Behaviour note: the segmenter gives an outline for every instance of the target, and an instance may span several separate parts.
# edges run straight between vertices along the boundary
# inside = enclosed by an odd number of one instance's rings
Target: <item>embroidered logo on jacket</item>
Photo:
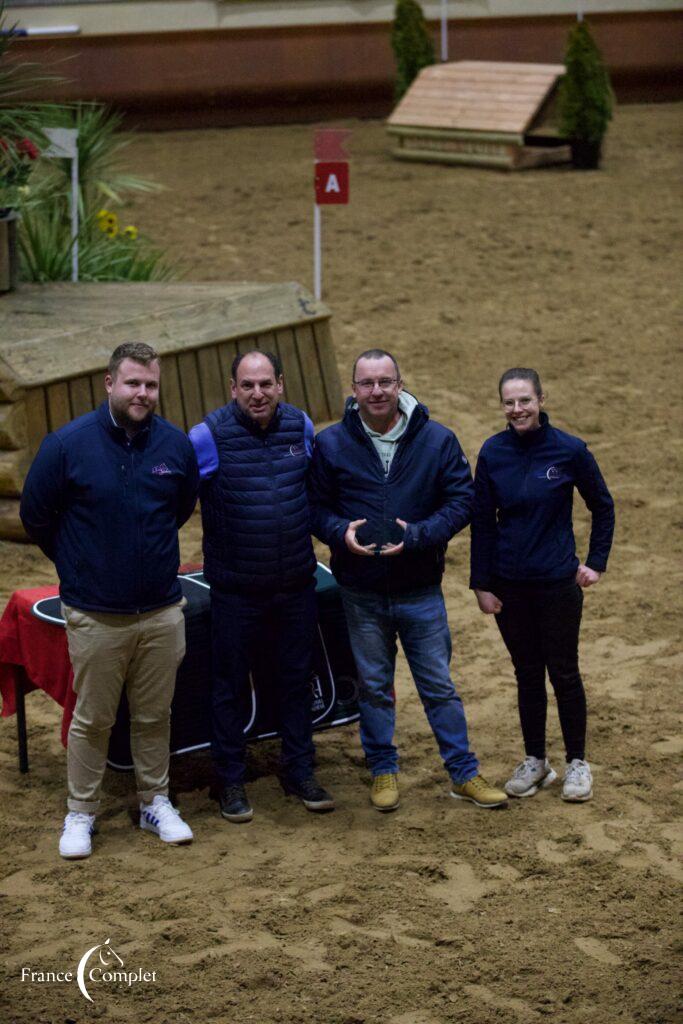
[[[546,471],[545,478],[549,480],[555,480],[559,479],[560,473],[556,466],[550,466]]]
[[[289,450],[289,454],[292,456],[297,456],[305,454],[305,444],[303,442],[299,443],[290,445]]]
[[[170,475],[171,471],[163,461],[162,463],[157,465],[152,468],[152,473],[156,475]]]

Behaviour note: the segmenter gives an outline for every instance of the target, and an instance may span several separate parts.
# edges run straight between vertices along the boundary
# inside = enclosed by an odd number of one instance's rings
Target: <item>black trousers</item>
[[[282,740],[281,766],[283,775],[293,782],[299,782],[313,773],[312,707],[311,670],[317,615],[314,581],[304,589],[293,593],[275,592],[257,596],[225,591],[213,586],[211,593],[212,653],[212,755],[217,775],[223,785],[240,784],[244,779],[246,746],[245,736],[251,711],[250,700],[249,673],[259,646],[271,645],[275,652],[279,677],[274,686],[278,725]]]
[[[529,583],[497,579],[491,591],[502,601],[503,608],[496,616],[497,624],[513,662],[518,686],[518,704],[526,755],[541,758],[546,757],[546,733],[547,697],[545,679],[546,669],[556,697],[567,761],[585,758],[586,714],[586,700],[578,662],[578,642],[584,593],[572,578],[567,580]]]

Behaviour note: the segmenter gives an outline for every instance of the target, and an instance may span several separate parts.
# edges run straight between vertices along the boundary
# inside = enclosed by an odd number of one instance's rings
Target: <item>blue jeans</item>
[[[276,655],[278,675],[274,688],[278,725],[282,741],[281,768],[283,776],[290,781],[299,782],[313,774],[314,746],[312,738],[312,713],[311,669],[317,614],[314,581],[299,592],[256,595],[228,592],[212,586],[211,595],[212,653],[212,756],[217,775],[223,785],[241,784],[245,773],[246,742],[244,733],[248,719],[246,697],[249,692],[249,672],[255,649],[262,644],[272,645]]]
[[[395,704],[394,679],[398,637],[405,653],[412,675],[447,771],[457,785],[478,774],[478,761],[469,746],[464,708],[449,673],[452,647],[444,600],[439,585],[392,596],[343,587],[341,591],[352,649],[360,676],[359,704],[360,714],[360,735],[369,768],[374,776],[398,771],[398,754],[393,742],[395,727]]]

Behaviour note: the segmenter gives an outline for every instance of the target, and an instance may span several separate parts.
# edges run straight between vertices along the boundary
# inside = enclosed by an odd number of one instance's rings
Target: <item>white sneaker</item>
[[[69,812],[64,819],[63,831],[59,843],[59,852],[62,857],[68,859],[79,859],[86,858],[91,855],[92,849],[91,837],[95,831],[95,815],[81,812]]]
[[[514,770],[512,775],[505,784],[505,791],[510,796],[518,798],[530,797],[536,794],[539,788],[546,788],[556,780],[557,774],[552,768],[547,759],[541,759],[528,755]]]
[[[587,761],[574,758],[567,766],[561,795],[563,800],[573,802],[584,802],[590,800],[593,794],[592,787],[592,775],[590,767]]]
[[[153,832],[164,842],[172,844],[182,844],[192,842],[193,834],[190,828],[182,819],[178,811],[172,804],[168,797],[161,795],[156,795],[151,804],[140,804],[140,828]]]

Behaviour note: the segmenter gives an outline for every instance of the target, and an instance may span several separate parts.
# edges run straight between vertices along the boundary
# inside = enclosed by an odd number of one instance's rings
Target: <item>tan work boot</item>
[[[492,808],[507,804],[507,794],[502,790],[496,788],[486,781],[480,774],[462,784],[452,783],[451,797],[467,800],[482,808]]]
[[[373,777],[370,795],[372,805],[378,810],[383,812],[395,810],[399,804],[399,791],[398,787],[397,774],[392,773],[378,775]]]

